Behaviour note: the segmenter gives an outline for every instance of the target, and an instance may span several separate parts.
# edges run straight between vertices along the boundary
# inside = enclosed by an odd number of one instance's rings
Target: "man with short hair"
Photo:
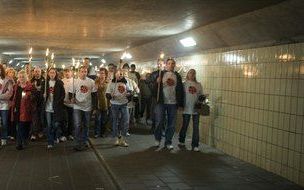
[[[37,137],[42,138],[43,134],[44,118],[45,120],[44,113],[44,97],[43,97],[45,85],[45,79],[42,75],[41,73],[41,69],[39,67],[35,67],[33,73],[33,77],[31,80],[31,82],[36,89],[35,93],[34,94],[37,104],[37,105],[33,106],[35,107],[35,111],[33,113],[32,120],[31,139],[33,141],[35,141]]]
[[[179,73],[174,70],[176,64],[174,59],[170,58],[166,60],[166,67],[164,71],[161,71],[159,76],[159,71],[153,73],[152,77],[154,86],[152,91],[154,98],[158,100],[156,104],[154,109],[155,119],[155,130],[154,134],[155,138],[155,145],[160,146],[162,135],[162,130],[165,118],[167,119],[166,123],[165,138],[165,147],[170,150],[173,149],[172,143],[172,139],[174,135],[175,129],[177,110],[177,108],[183,106],[183,100],[184,92],[183,88],[182,79]],[[159,94],[157,93],[159,88]]]
[[[86,57],[83,59],[83,67],[84,65],[87,69],[87,76],[92,79],[95,80],[96,78],[96,73],[93,67],[91,67],[90,62],[90,58]]]
[[[73,116],[74,120],[75,133],[76,145],[74,149],[78,151],[82,150],[88,146],[88,137],[91,114],[91,110],[96,110],[96,94],[97,90],[96,89],[94,80],[87,77],[87,67],[82,65],[79,69],[78,79],[74,79],[74,85],[73,89],[69,89],[69,94],[70,98],[74,104],[73,108],[74,110]]]

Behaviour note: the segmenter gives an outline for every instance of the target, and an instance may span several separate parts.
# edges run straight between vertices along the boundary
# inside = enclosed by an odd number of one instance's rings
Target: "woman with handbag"
[[[192,115],[193,126],[192,143],[192,150],[197,152],[198,150],[199,152],[199,119],[200,115],[199,114],[196,110],[195,108],[197,104],[197,103],[202,95],[202,88],[201,83],[197,82],[196,77],[196,72],[194,69],[190,69],[187,74],[186,79],[186,80],[183,85],[184,86],[184,90],[185,96],[184,101],[183,122],[182,127],[179,133],[179,146],[185,147],[185,140],[186,134],[189,124]]]

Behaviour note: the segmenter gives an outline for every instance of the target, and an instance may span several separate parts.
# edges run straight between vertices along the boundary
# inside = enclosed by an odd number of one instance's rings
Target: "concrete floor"
[[[180,149],[176,146],[177,140],[174,139],[175,148],[171,152],[162,147],[158,148],[153,147],[154,139],[145,126],[132,131],[131,137],[128,137],[129,147],[117,147],[113,145],[113,139],[109,137],[105,138],[91,139],[92,147],[85,151],[81,152],[77,152],[73,151],[72,142],[59,143],[53,151],[47,151],[45,141],[31,143],[25,150],[19,151],[15,150],[15,145],[11,143],[7,146],[0,149],[0,190],[36,190],[45,189],[43,190],[78,189],[84,190],[91,189],[99,190],[108,189],[128,189],[132,190],[155,189],[173,189],[177,190],[190,189],[268,189],[285,190],[290,189],[295,190],[303,188],[283,178],[249,164],[233,158],[205,145],[201,146],[201,152],[193,152],[187,149]],[[187,139],[187,144],[190,145],[190,139]]]
[[[119,147],[115,147],[111,138],[91,139],[93,146],[108,166],[122,188],[131,190],[140,189],[173,189],[177,190],[192,189],[229,189],[233,190],[238,189],[242,190],[246,189],[263,189],[267,190],[272,189],[281,190],[293,189],[291,190],[304,189],[299,186],[281,177],[249,164],[224,154],[214,149],[207,146],[201,146],[201,152],[196,152],[190,151],[191,139],[187,139],[187,149],[178,149],[176,137],[174,140],[175,148],[171,152],[162,147],[158,148],[153,147],[154,143],[154,139],[149,130],[142,127],[141,129],[136,129],[128,139],[129,148]]]
[[[0,149],[0,189],[3,190],[51,190],[78,190],[115,189],[115,187],[108,175],[91,149],[81,152],[75,152],[72,148],[72,142],[60,143],[54,150],[48,151],[46,149],[46,142],[35,142],[30,144],[27,148],[21,151],[17,151],[14,143]]]

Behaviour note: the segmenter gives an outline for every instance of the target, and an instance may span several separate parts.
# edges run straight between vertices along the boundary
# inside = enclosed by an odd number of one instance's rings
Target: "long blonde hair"
[[[187,72],[186,79],[187,80],[189,80],[188,74],[189,76],[190,71],[193,71],[194,73],[194,80],[197,84],[196,74],[196,70],[195,69],[191,69]]]

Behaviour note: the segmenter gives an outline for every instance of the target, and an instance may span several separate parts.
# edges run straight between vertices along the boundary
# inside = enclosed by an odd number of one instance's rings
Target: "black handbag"
[[[208,104],[204,103],[202,103],[201,108],[199,111],[200,115],[205,116],[209,116],[210,114],[210,106]]]

